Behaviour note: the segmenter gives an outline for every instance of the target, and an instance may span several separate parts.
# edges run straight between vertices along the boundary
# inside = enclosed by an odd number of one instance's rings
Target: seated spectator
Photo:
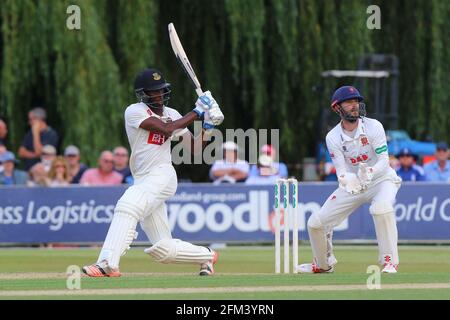
[[[0,158],[7,150],[6,146],[4,145],[0,142]],[[0,173],[3,172],[4,168],[3,169],[3,164],[0,163]]]
[[[270,145],[265,145],[263,146],[262,146],[260,151],[260,155],[267,155],[271,157],[272,159],[272,167],[276,169],[281,178],[287,178],[288,174],[287,166],[284,163],[275,161],[277,156],[276,151],[274,147]],[[252,165],[250,169],[249,176],[259,176],[259,172],[258,165]]]
[[[39,162],[32,167],[29,172],[30,176],[30,180],[28,181],[27,185],[31,187],[46,187],[50,185],[50,181],[48,177],[47,173],[43,164]]]
[[[450,182],[450,163],[449,159],[450,151],[448,150],[448,146],[446,142],[441,142],[437,144],[436,151],[436,160],[428,164],[424,168],[425,174],[428,181],[435,181]]]
[[[215,161],[210,170],[210,178],[216,183],[229,182],[227,183],[243,182],[247,178],[249,170],[249,165],[247,161],[238,159],[238,148],[237,144],[231,141],[227,141],[222,145],[223,151],[223,155],[224,159]]]
[[[336,169],[332,160],[329,151],[328,153],[328,149],[326,149],[325,152],[325,161],[323,171],[324,174],[323,181],[338,181],[337,175],[336,173]]]
[[[109,151],[103,151],[98,161],[98,168],[92,168],[85,171],[81,178],[80,183],[84,185],[118,185],[122,183],[123,177],[120,173],[114,171],[113,157],[113,153]]]
[[[7,149],[5,145],[1,142],[0,143],[0,155],[1,155],[7,151]]]
[[[57,156],[55,147],[51,145],[45,145],[44,147],[43,145],[41,156],[41,163],[43,164],[46,171],[48,173],[51,167],[52,163],[56,158]]]
[[[393,155],[389,155],[389,163],[390,167],[396,171],[400,168],[400,164],[398,159]]]
[[[128,182],[131,175],[131,172],[128,164],[129,158],[128,150],[124,147],[122,146],[118,146],[113,150],[114,160],[114,170],[119,173],[124,177],[122,183],[127,183]]]
[[[15,169],[15,165],[17,161],[14,154],[8,151],[3,153],[0,157],[0,162],[3,166],[3,172],[0,173],[0,185],[26,185],[28,178],[28,174],[24,171]]]
[[[71,178],[68,165],[64,157],[60,156],[57,156],[53,161],[51,165],[51,167],[48,174],[49,182],[49,186],[52,187],[68,186],[70,184]]]
[[[70,145],[66,147],[64,152],[64,156],[68,164],[69,169],[69,173],[72,178],[71,179],[71,184],[76,184],[80,183],[81,178],[84,173],[88,168],[84,163],[80,163],[80,153],[79,148],[73,145]]]
[[[8,129],[6,123],[3,119],[0,118],[0,144],[1,144],[6,146],[7,140],[6,142],[8,131]]]
[[[403,148],[397,156],[400,166],[398,170],[396,171],[398,176],[401,177],[403,181],[426,181],[423,168],[415,164],[417,157],[416,155],[412,154],[408,148]]]
[[[39,107],[31,110],[28,114],[29,124],[31,128],[24,137],[22,144],[19,149],[19,157],[23,158],[25,170],[29,170],[33,165],[39,162],[42,152],[43,145],[51,145],[56,148],[58,147],[59,137],[55,130],[48,126],[46,120],[46,111]]]
[[[258,160],[257,170],[258,176],[249,176],[244,183],[253,185],[257,184],[261,185],[262,184],[269,185],[267,184],[275,185],[277,180],[281,177],[279,173],[279,166],[275,166],[276,162],[273,161],[272,157],[266,154],[261,154]]]

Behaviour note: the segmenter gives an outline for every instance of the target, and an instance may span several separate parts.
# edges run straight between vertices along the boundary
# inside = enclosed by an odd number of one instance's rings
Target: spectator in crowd
[[[426,181],[425,176],[423,168],[415,164],[417,156],[412,153],[408,148],[403,148],[397,156],[400,166],[398,170],[396,171],[398,176],[402,178],[403,181]]]
[[[327,149],[325,153],[327,153],[326,154],[324,166],[324,181],[338,181],[337,175],[336,173],[336,169],[333,163],[329,153]]]
[[[51,167],[48,174],[49,182],[49,186],[54,187],[67,186],[70,184],[71,178],[69,171],[69,167],[67,162],[64,157],[60,156],[57,156],[53,161],[51,165]]]
[[[85,171],[81,178],[80,183],[84,185],[117,185],[122,183],[123,177],[120,173],[114,171],[114,159],[112,151],[103,151],[100,156],[98,163],[98,168],[92,168]]]
[[[15,165],[17,161],[14,154],[9,151],[5,151],[0,157],[0,162],[3,166],[3,172],[0,173],[0,185],[26,185],[28,178],[27,173],[21,170],[15,169]]]
[[[1,142],[0,143],[0,158],[7,150],[6,146]],[[0,163],[0,173],[3,172],[4,168],[3,169],[3,164]]]
[[[260,151],[260,155],[266,155],[272,158],[272,165],[271,163],[272,168],[277,171],[277,174],[282,178],[286,178],[288,175],[287,165],[281,162],[276,162],[277,153],[274,147],[270,145],[266,144],[266,145],[262,146]],[[254,176],[259,176],[259,166],[258,168],[259,162],[258,165],[252,165],[250,169],[249,176],[249,177]]]
[[[0,143],[0,156],[7,151],[7,149],[5,145],[1,142]]]
[[[264,184],[268,185],[269,184],[273,185],[276,183],[277,179],[281,178],[279,171],[279,166],[277,166],[272,157],[267,154],[261,154],[258,159],[257,171],[257,175],[253,175],[249,176],[245,182],[247,184],[253,185],[258,184]]]
[[[430,181],[439,181],[450,182],[450,163],[449,159],[450,151],[448,150],[448,146],[446,142],[441,142],[437,144],[436,151],[436,160],[426,165],[424,168],[427,180]]]
[[[52,163],[56,158],[57,156],[55,147],[51,145],[44,145],[42,149],[41,158],[41,163],[43,164],[46,171],[48,173],[51,167]]]
[[[128,150],[124,147],[122,146],[118,146],[113,150],[114,160],[114,170],[119,173],[124,177],[122,182],[124,183],[128,183],[130,179],[131,175],[131,172],[128,164],[129,158]]]
[[[64,152],[64,156],[68,164],[69,168],[69,173],[71,177],[71,182],[72,184],[76,184],[80,183],[81,178],[84,173],[88,168],[84,163],[80,163],[80,153],[79,148],[74,145],[70,145],[65,148]]]
[[[30,177],[30,179],[27,184],[28,186],[33,187],[45,187],[50,185],[50,181],[44,166],[41,162],[37,162],[29,171]]]
[[[215,161],[210,170],[210,178],[216,183],[229,182],[227,183],[243,182],[247,178],[249,171],[249,165],[247,161],[238,159],[238,148],[237,144],[231,141],[226,141],[222,146],[224,159]]]
[[[398,159],[393,155],[389,155],[389,163],[390,167],[396,171],[400,168],[400,164]]]
[[[39,107],[38,107],[31,110],[28,114],[29,123],[31,130],[27,132],[19,149],[19,157],[24,158],[24,166],[27,171],[35,164],[39,162],[42,151],[43,145],[51,145],[56,148],[57,148],[59,140],[58,134],[47,124],[46,119],[47,115],[45,110]]]
[[[8,132],[8,129],[6,123],[3,119],[0,118],[0,144],[5,145],[5,147],[7,142],[6,140]]]

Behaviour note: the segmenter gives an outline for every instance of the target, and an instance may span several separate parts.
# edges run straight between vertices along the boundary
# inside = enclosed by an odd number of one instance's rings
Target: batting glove
[[[198,98],[196,102],[196,106],[193,111],[197,113],[199,117],[204,117],[206,112],[209,114],[209,118],[214,126],[220,125],[224,121],[224,116],[219,106],[216,101],[212,96],[210,91],[206,91],[203,95]]]
[[[221,124],[224,120],[224,116],[220,108],[216,103],[208,112],[210,118],[214,125],[217,126]]]
[[[195,107],[193,111],[197,113],[199,117],[203,117],[205,112],[210,110],[213,106],[214,104],[218,105],[217,104],[215,100],[212,96],[210,91],[206,91],[203,95],[199,96],[195,104]]]

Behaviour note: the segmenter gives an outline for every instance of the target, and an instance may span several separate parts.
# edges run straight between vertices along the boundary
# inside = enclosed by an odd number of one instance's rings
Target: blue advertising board
[[[125,190],[127,186],[109,187],[77,187],[62,188],[0,188],[0,243],[83,242],[103,242],[114,212],[115,204]],[[169,224],[174,238],[195,242],[262,242],[273,241],[274,193],[274,186],[221,185],[217,186],[208,184],[180,184],[175,196],[167,202]],[[395,210],[400,240],[450,240],[450,184],[419,183],[415,184],[404,183],[397,196]],[[328,196],[336,187],[336,183],[301,183],[299,187],[299,211],[300,239],[307,239],[306,222],[309,216],[318,210]],[[367,204],[355,211],[351,216],[335,229],[334,238],[342,240],[375,239],[375,233],[372,219]],[[140,226],[138,241],[148,241]]]

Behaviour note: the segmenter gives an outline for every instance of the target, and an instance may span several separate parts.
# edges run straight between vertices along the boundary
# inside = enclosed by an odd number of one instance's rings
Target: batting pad
[[[391,255],[393,264],[399,264],[398,248],[397,246],[398,238],[398,234],[395,217],[392,205],[376,203],[371,206],[370,211],[372,215],[374,222],[376,234],[379,250],[379,263],[383,265],[383,257],[386,255]]]
[[[162,239],[171,239],[172,237],[167,215],[167,208],[165,203],[163,203],[144,218],[140,223],[141,227],[145,233],[152,244],[156,243]]]
[[[313,214],[308,221],[308,230],[309,236],[314,258],[319,268],[327,270],[331,267],[328,264],[328,256],[329,250],[333,250],[329,246],[329,242],[328,244],[327,234],[318,216]]]
[[[162,239],[149,248],[143,251],[153,257],[157,262],[164,263],[179,263],[202,264],[207,262],[213,259],[213,253],[208,248],[196,245],[177,239]]]
[[[135,230],[138,222],[137,216],[126,213],[117,210],[114,215],[97,262],[100,262],[106,260],[111,268],[117,269],[119,266],[120,257],[126,253],[134,239],[138,238]]]

